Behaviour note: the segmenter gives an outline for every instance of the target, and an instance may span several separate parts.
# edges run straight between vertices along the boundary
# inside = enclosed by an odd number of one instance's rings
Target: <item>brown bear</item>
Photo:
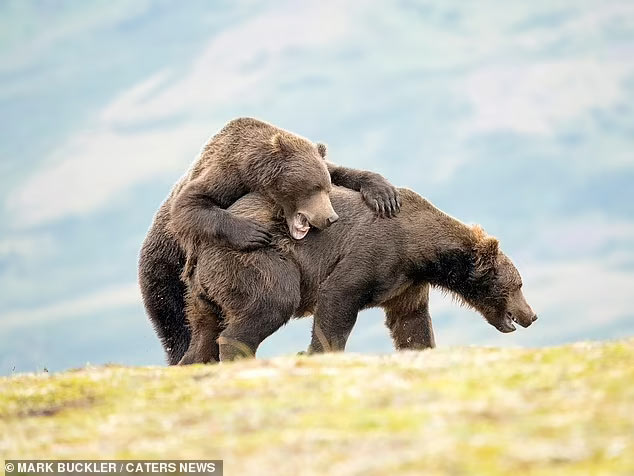
[[[526,328],[536,319],[536,315],[524,299],[520,275],[511,261],[499,248],[495,238],[486,235],[480,226],[468,226],[442,212],[412,190],[400,189],[402,204],[401,213],[392,220],[378,220],[365,206],[359,193],[334,186],[330,196],[340,219],[328,229],[310,233],[303,241],[291,240],[277,217],[274,204],[258,194],[246,195],[227,210],[231,213],[256,221],[272,230],[274,246],[247,253],[211,243],[201,250],[197,268],[188,280],[187,313],[193,336],[191,344],[181,363],[208,362],[231,359],[241,355],[254,355],[260,343],[291,318],[314,314],[311,352],[343,350],[360,310],[372,307],[381,307],[386,311],[387,323],[397,350],[435,347],[428,305],[430,286],[437,286],[450,292],[481,313],[488,322],[502,332],[515,331],[514,322]]]
[[[312,226],[323,229],[338,220],[328,196],[332,183],[360,191],[365,201],[378,215],[391,217],[398,212],[400,204],[397,190],[379,174],[340,167],[326,161],[326,147],[266,123],[252,118],[240,118],[230,122],[206,144],[190,171],[174,188],[159,210],[143,244],[139,260],[139,281],[146,310],[165,349],[170,364],[178,363],[189,346],[190,333],[185,320],[185,287],[180,278],[195,267],[196,250],[202,244],[211,243],[242,252],[269,245],[271,236],[264,225],[225,209],[248,192],[258,192],[273,202],[285,219],[290,236],[301,240]]]

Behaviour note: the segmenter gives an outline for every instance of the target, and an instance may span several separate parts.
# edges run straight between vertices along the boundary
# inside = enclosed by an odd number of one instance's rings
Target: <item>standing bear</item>
[[[379,220],[367,209],[359,193],[335,186],[330,195],[334,208],[341,218],[330,227],[318,233],[311,233],[302,241],[292,240],[277,216],[275,204],[259,194],[249,194],[230,207],[227,212],[258,222],[273,229],[273,246],[247,253],[210,243],[200,250],[198,265],[188,280],[187,315],[192,331],[192,342],[181,364],[230,360],[241,355],[254,355],[260,343],[293,317],[314,315],[311,352],[343,350],[361,309],[381,306],[386,312],[386,321],[397,349],[434,348],[434,338],[428,306],[430,285],[449,291],[479,312],[495,328],[504,333],[515,330],[514,322],[527,328],[537,317],[523,296],[521,277],[512,262],[499,248],[498,241],[476,226],[468,226],[442,212],[418,194],[401,188],[402,209],[393,220]]]
[[[265,224],[228,212],[227,208],[247,193],[256,192],[270,200],[285,220],[289,234],[296,240],[302,240],[312,226],[323,230],[339,218],[333,209],[328,195],[333,184],[357,190],[377,215],[391,217],[398,213],[400,204],[397,190],[379,174],[340,167],[326,161],[326,147],[264,122],[250,118],[240,118],[230,122],[208,142],[186,176],[177,183],[157,213],[141,249],[139,261],[139,281],[145,307],[165,350],[170,364],[178,363],[189,346],[190,335],[185,316],[185,286],[181,279],[195,269],[199,249],[209,244],[227,247],[232,250],[242,252],[268,246],[272,240]]]

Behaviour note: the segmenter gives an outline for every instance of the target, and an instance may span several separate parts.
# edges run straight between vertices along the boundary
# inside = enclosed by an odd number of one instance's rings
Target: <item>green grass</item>
[[[112,366],[53,374],[19,375],[0,379],[0,458],[145,458],[168,459],[188,458],[225,459],[225,474],[499,474],[546,475],[634,474],[634,339],[604,343],[586,343],[542,349],[455,348],[377,356],[344,354],[243,361],[231,364],[177,368],[135,368]]]

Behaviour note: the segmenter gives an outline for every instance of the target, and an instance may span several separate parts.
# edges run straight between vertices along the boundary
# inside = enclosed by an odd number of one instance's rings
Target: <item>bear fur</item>
[[[189,346],[190,332],[186,325],[184,297],[186,290],[180,276],[190,274],[195,265],[200,245],[224,246],[243,252],[270,245],[271,236],[264,225],[225,210],[246,193],[257,192],[273,203],[281,216],[285,217],[289,232],[299,240],[308,232],[309,226],[325,228],[338,219],[331,205],[328,194],[333,183],[360,191],[366,202],[378,215],[392,217],[398,212],[400,204],[397,190],[379,174],[340,167],[326,161],[326,147],[256,119],[240,118],[230,122],[206,144],[190,171],[174,188],[157,213],[141,249],[139,260],[139,281],[146,310],[163,345],[170,364],[178,363]]]
[[[227,211],[271,227],[274,246],[247,253],[211,244],[201,250],[197,268],[187,282],[187,316],[193,335],[191,344],[181,363],[210,362],[255,354],[259,344],[291,318],[313,314],[314,320],[310,352],[342,351],[360,310],[380,306],[386,312],[386,321],[397,349],[414,349],[435,347],[434,336],[428,307],[430,286],[437,286],[450,292],[481,313],[488,322],[502,332],[515,331],[514,322],[527,327],[537,318],[522,294],[520,275],[511,261],[499,248],[497,239],[489,236],[479,227],[468,226],[442,212],[416,193],[400,188],[402,206],[400,214],[392,220],[378,220],[365,206],[359,193],[334,186],[330,196],[340,220],[327,229],[311,233],[301,242],[290,240],[283,226],[277,218],[273,203],[255,194],[244,196]]]

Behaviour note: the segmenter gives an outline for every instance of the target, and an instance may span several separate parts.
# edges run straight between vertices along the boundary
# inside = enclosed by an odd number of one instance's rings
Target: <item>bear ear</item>
[[[276,133],[271,139],[271,143],[275,152],[281,153],[284,155],[289,155],[293,153],[293,146],[285,135],[281,133]]]
[[[496,258],[498,253],[499,247],[499,243],[497,239],[493,237],[487,236],[478,242],[476,246],[479,254],[481,258],[491,260]]]
[[[322,158],[326,159],[327,152],[327,148],[326,144],[321,143],[317,143],[317,148],[318,152]]]
[[[478,226],[473,228],[476,236],[476,241],[474,246],[474,250],[476,257],[476,265],[480,274],[485,274],[495,266],[496,259],[499,252],[499,243],[497,239],[491,236],[486,235],[484,231],[481,227]]]

